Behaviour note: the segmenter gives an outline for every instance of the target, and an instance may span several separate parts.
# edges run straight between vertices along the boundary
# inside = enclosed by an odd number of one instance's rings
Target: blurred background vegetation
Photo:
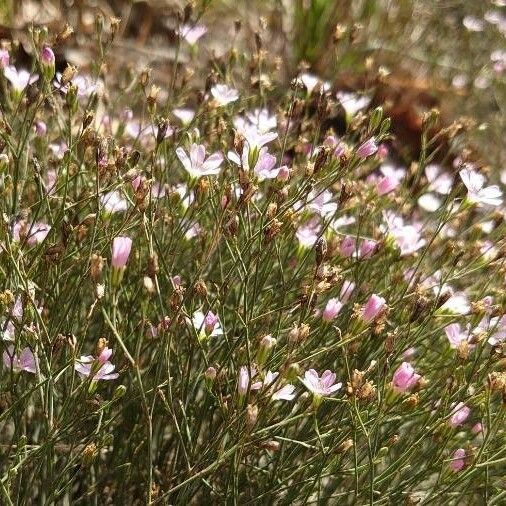
[[[422,112],[436,105],[441,111],[444,126],[462,118],[471,127],[473,143],[483,162],[498,170],[506,166],[506,151],[503,143],[506,120],[506,0],[197,0],[189,2],[185,0],[3,0],[0,4],[0,35],[5,42],[19,37],[22,51],[30,53],[30,44],[23,40],[23,30],[31,24],[48,26],[56,34],[68,21],[76,31],[72,46],[66,45],[63,58],[84,66],[89,56],[97,15],[121,17],[121,37],[116,40],[111,61],[121,65],[135,61],[139,71],[146,66],[151,67],[162,84],[169,80],[168,74],[175,58],[192,66],[205,68],[234,48],[235,52],[255,51],[255,34],[261,34],[261,48],[279,71],[268,78],[287,83],[303,68],[344,89],[365,90],[375,96],[375,103],[384,103],[397,122],[397,128],[416,135]],[[200,41],[198,57],[177,48],[177,26],[189,12],[188,5],[192,5],[190,21],[206,24],[210,32]],[[110,63],[108,73],[115,72]]]

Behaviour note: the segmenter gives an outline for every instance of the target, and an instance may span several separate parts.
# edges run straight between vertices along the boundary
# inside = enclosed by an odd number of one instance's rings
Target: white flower
[[[172,111],[175,117],[176,116],[185,125],[190,124],[193,119],[195,115],[195,113],[192,109],[184,108],[177,108]]]
[[[453,177],[446,172],[442,171],[440,166],[436,164],[430,164],[425,167],[425,174],[427,179],[429,183],[429,190],[434,191],[440,194],[446,195],[450,193],[453,185]]]
[[[324,92],[329,91],[331,87],[329,82],[323,81],[315,75],[307,73],[303,73],[299,78],[302,83],[306,88],[309,95],[310,95],[317,85],[320,85],[321,90]]]
[[[31,73],[23,69],[18,71],[14,66],[8,66],[4,68],[4,75],[6,78],[12,85],[15,90],[19,92],[23,91],[29,84],[32,84],[38,80],[39,76]]]
[[[320,378],[314,369],[310,369],[305,372],[304,379],[300,379],[309,391],[310,390],[313,394],[324,396],[328,396],[339,390],[343,383],[335,383],[336,375],[329,370],[324,371]]]
[[[254,126],[250,126],[240,133],[244,136],[247,143],[249,149],[252,151],[258,150],[278,137],[278,134],[274,132],[263,132],[259,130]]]
[[[239,92],[237,90],[230,87],[224,84],[217,84],[211,88],[211,93],[213,97],[220,106],[223,106],[238,100],[239,96]]]
[[[182,25],[180,32],[181,36],[191,45],[194,45],[201,37],[207,33],[207,27],[203,25],[193,25],[195,26],[187,25]]]
[[[330,191],[326,190],[320,192],[313,190],[307,195],[308,203],[307,207],[318,214],[323,217],[331,216],[336,212],[338,207],[337,203],[333,202],[332,203],[333,195]]]
[[[484,187],[486,181],[484,176],[469,166],[466,166],[458,172],[468,191],[468,198],[470,202],[493,206],[499,206],[502,202],[502,193],[498,186],[495,185]]]
[[[128,202],[122,195],[119,191],[112,191],[102,195],[100,198],[100,202],[104,209],[109,213],[122,212],[126,211],[128,208]]]
[[[204,145],[191,144],[190,148],[189,157],[181,147],[176,148],[176,154],[186,170],[192,177],[197,178],[208,175],[215,175],[219,173],[223,158],[221,153],[217,152],[209,156],[206,161],[205,155],[206,153]]]
[[[420,196],[417,201],[419,206],[426,211],[430,212],[434,212],[441,207],[441,199],[437,197],[434,193],[427,193]]]
[[[336,95],[345,110],[346,114],[350,116],[354,116],[357,112],[366,107],[370,104],[372,98],[365,96],[356,94],[351,92],[339,91]]]

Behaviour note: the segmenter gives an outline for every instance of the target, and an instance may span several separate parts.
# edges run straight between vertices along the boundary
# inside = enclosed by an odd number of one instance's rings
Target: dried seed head
[[[67,64],[67,66],[63,72],[61,78],[61,83],[64,87],[66,85],[74,78],[78,71],[77,67]]]
[[[60,45],[64,43],[74,32],[72,26],[67,23],[66,23],[64,27],[61,32],[58,33],[56,37],[55,45]]]
[[[104,258],[99,255],[94,253],[91,257],[90,266],[90,275],[92,279],[96,282],[100,281],[104,263]]]
[[[141,72],[140,77],[140,83],[143,88],[144,88],[148,85],[150,78],[151,74],[151,70],[150,68],[146,68]]]
[[[496,391],[506,393],[506,372],[498,372],[494,371],[488,375],[488,383],[489,387],[492,391]]]
[[[247,407],[246,420],[246,424],[248,428],[249,429],[253,428],[256,423],[258,416],[258,406],[250,404],[249,403]]]
[[[204,280],[200,279],[198,280],[197,280],[194,286],[194,290],[196,294],[202,297],[207,297],[208,293],[208,290]]]
[[[354,446],[353,440],[350,438],[345,440],[337,447],[336,452],[339,453],[344,453],[346,452]]]
[[[98,449],[96,444],[94,443],[89,443],[84,449],[82,455],[82,463],[84,467],[89,467],[93,462],[94,461],[98,454]]]
[[[82,125],[84,130],[92,123],[95,117],[95,115],[93,111],[89,110],[87,110],[83,118],[83,123]]]

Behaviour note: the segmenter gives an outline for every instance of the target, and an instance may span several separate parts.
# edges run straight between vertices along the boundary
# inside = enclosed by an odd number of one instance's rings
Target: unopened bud
[[[113,396],[113,400],[117,400],[123,397],[125,394],[127,390],[126,386],[122,385],[119,385],[115,390]]]
[[[267,335],[262,338],[257,354],[256,360],[259,367],[262,367],[265,363],[272,349],[276,344],[276,339],[269,335]]]

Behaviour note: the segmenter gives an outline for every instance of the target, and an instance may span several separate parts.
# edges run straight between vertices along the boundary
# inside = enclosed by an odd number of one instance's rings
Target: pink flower
[[[323,320],[328,322],[333,320],[339,313],[343,305],[337,298],[331,298],[327,303],[322,315]]]
[[[111,348],[105,347],[104,347],[97,359],[99,362],[103,364],[107,362],[112,355],[113,351]]]
[[[281,400],[292,401],[296,395],[293,393],[295,390],[295,386],[290,384],[286,384],[272,393],[270,398],[273,400]],[[269,389],[271,385],[275,382],[279,374],[280,373],[268,371],[266,374],[262,384],[263,387]],[[256,384],[252,385],[255,386]]]
[[[257,373],[256,368],[253,366],[250,367],[246,366],[241,366],[239,371],[238,382],[238,392],[240,396],[244,396],[247,393],[250,382],[250,371],[253,379]],[[257,390],[261,388],[262,384],[261,382],[257,382],[250,386],[250,390]]]
[[[353,281],[345,280],[343,283],[340,294],[340,298],[343,303],[343,304],[347,302],[355,288],[355,284]]]
[[[386,305],[386,300],[382,297],[375,294],[372,294],[363,309],[362,314],[362,320],[367,323],[372,321],[385,309]]]
[[[367,239],[363,241],[362,242],[360,246],[359,256],[362,258],[368,258],[372,257],[375,252],[377,248],[378,244],[376,241],[368,239]]]
[[[18,295],[11,310],[7,322],[1,324],[2,328],[2,336],[3,340],[8,341],[14,341],[15,337],[16,328],[12,321],[21,322],[24,314],[23,305],[21,297]]]
[[[459,402],[453,409],[451,413],[451,417],[450,417],[448,422],[450,426],[455,428],[461,425],[466,421],[469,416],[471,409],[461,402]]]
[[[471,202],[480,205],[499,206],[502,202],[502,193],[498,186],[496,185],[485,187],[485,177],[476,171],[471,166],[467,165],[459,171],[459,174],[468,191],[467,199]]]
[[[46,65],[50,65],[54,66],[55,62],[55,56],[53,50],[48,46],[44,46],[41,52],[41,59],[42,63]]]
[[[114,238],[112,248],[112,259],[111,261],[112,267],[120,269],[125,267],[127,263],[131,251],[132,243],[132,239],[128,237],[124,236],[119,236]]]
[[[288,180],[290,177],[290,169],[285,165],[284,165],[279,168],[279,169],[277,177],[278,180],[283,182],[288,181]]]
[[[246,141],[248,149],[252,152],[258,150],[278,137],[278,134],[275,132],[266,132],[253,125],[251,125],[246,127],[240,132],[244,137]]]
[[[400,180],[390,175],[391,176],[385,176],[380,179],[376,185],[376,190],[379,196],[384,195],[389,193],[399,186]]]
[[[181,147],[176,148],[176,154],[186,170],[192,178],[197,178],[208,175],[215,175],[219,173],[223,158],[222,154],[218,152],[211,155],[206,160],[205,156],[206,152],[204,145],[198,145],[193,143],[190,147],[189,157]]]
[[[320,378],[314,369],[310,369],[305,372],[304,379],[300,379],[309,391],[310,390],[313,394],[321,396],[328,396],[339,390],[343,383],[335,383],[336,375],[329,370],[324,371]]]
[[[223,106],[238,100],[239,94],[237,90],[230,87],[224,84],[217,84],[211,88],[211,93],[213,97],[218,104],[218,105]]]
[[[357,246],[357,242],[355,238],[351,236],[347,236],[341,241],[339,249],[340,253],[343,257],[349,257],[353,256],[356,252]]]
[[[26,347],[22,350],[19,355],[15,354],[13,344],[4,351],[3,356],[3,363],[7,369],[12,369],[13,372],[19,372],[24,371],[29,372],[35,374],[37,371],[37,367],[36,360],[30,348]]]
[[[395,390],[402,392],[408,390],[414,386],[418,382],[422,375],[415,373],[415,370],[411,364],[407,362],[403,362],[397,369],[394,373],[393,377],[392,384]]]
[[[470,341],[472,337],[471,333],[469,331],[469,327],[467,330],[463,330],[460,324],[455,323],[449,325],[444,328],[445,332],[451,347],[451,348],[455,349],[459,347],[460,343],[464,341]]]
[[[266,148],[262,148],[257,163],[255,164],[254,171],[256,175],[260,181],[267,179],[273,179],[277,177],[279,173],[280,168],[275,168],[276,162],[276,157],[268,153]]]
[[[464,449],[460,448],[453,453],[452,459],[450,463],[450,468],[455,472],[457,472],[463,469],[465,465],[465,460],[466,454]]]
[[[493,329],[492,333],[488,339],[488,343],[493,346],[495,346],[505,341],[506,339],[506,315],[502,315],[501,317],[494,317],[490,319],[489,328]]]
[[[295,386],[291,384],[286,384],[278,390],[273,393],[271,397],[272,400],[281,400],[292,401],[295,397],[294,390],[295,392]]]
[[[100,80],[93,81],[91,76],[77,75],[73,77],[71,83],[77,87],[77,97],[90,97],[94,93],[100,94],[100,93],[103,88],[103,82]],[[58,72],[56,74],[56,78],[53,82],[56,88],[60,91],[65,94],[67,93],[69,88],[69,84],[63,85],[61,82],[62,74]]]
[[[23,91],[29,84],[32,84],[38,80],[39,76],[31,73],[23,69],[18,71],[14,66],[6,66],[4,69],[4,75],[9,81],[14,89],[19,92]]]
[[[42,243],[50,232],[51,228],[48,224],[41,222],[36,222],[31,224],[27,231],[27,243],[29,246],[33,246],[37,244]]]
[[[358,157],[363,159],[368,157],[376,153],[378,149],[374,137],[372,137],[366,141],[362,144],[361,144],[357,150],[357,155]]]
[[[205,314],[201,311],[196,311],[193,315],[192,320],[193,326],[198,333],[204,331],[206,337],[212,337],[216,336],[223,335],[223,331],[221,325],[219,321],[219,317],[212,312],[213,311],[209,311]]]
[[[34,130],[37,136],[42,137],[46,135],[47,131],[47,126],[45,122],[43,121],[38,120],[34,122]]]
[[[479,422],[473,426],[471,430],[474,434],[478,434],[483,432],[483,427],[481,423]]]
[[[202,25],[193,25],[195,26],[187,25],[182,25],[180,32],[181,36],[191,45],[195,45],[195,44],[202,36],[206,34],[208,30],[206,26]]]
[[[119,374],[114,372],[115,366],[108,360],[112,354],[112,350],[106,347],[97,358],[90,355],[86,356],[81,356],[80,359],[76,360],[74,368],[81,376],[86,377],[92,376],[92,381],[107,380],[112,380],[118,378]]]
[[[397,248],[399,248],[401,256],[411,255],[424,246],[426,242],[421,235],[421,225],[417,223],[409,224],[405,224],[403,218],[390,211],[384,211],[383,215],[386,225],[382,225],[381,229],[386,232],[388,236],[392,238]]]
[[[212,311],[208,311],[204,319],[204,327],[206,334],[211,335],[214,330],[215,326],[218,324],[219,320],[218,316],[213,313]]]
[[[389,149],[387,144],[383,143],[378,146],[378,150],[377,154],[380,159],[383,160],[389,155]]]
[[[336,212],[338,207],[337,203],[332,201],[334,195],[328,190],[322,191],[318,191],[314,190],[309,193],[307,198],[308,202],[307,207],[311,210],[323,217],[331,216]]]
[[[440,194],[445,195],[450,194],[453,184],[453,177],[446,172],[442,171],[440,166],[436,164],[430,164],[425,167],[425,174],[429,183],[429,190],[434,191]]]
[[[314,217],[306,223],[298,227],[296,232],[296,236],[299,241],[300,245],[305,248],[309,248],[313,246],[317,241],[321,231],[320,223],[317,217]]]
[[[9,67],[10,57],[8,50],[4,49],[0,49],[0,69],[5,69],[8,65]]]

